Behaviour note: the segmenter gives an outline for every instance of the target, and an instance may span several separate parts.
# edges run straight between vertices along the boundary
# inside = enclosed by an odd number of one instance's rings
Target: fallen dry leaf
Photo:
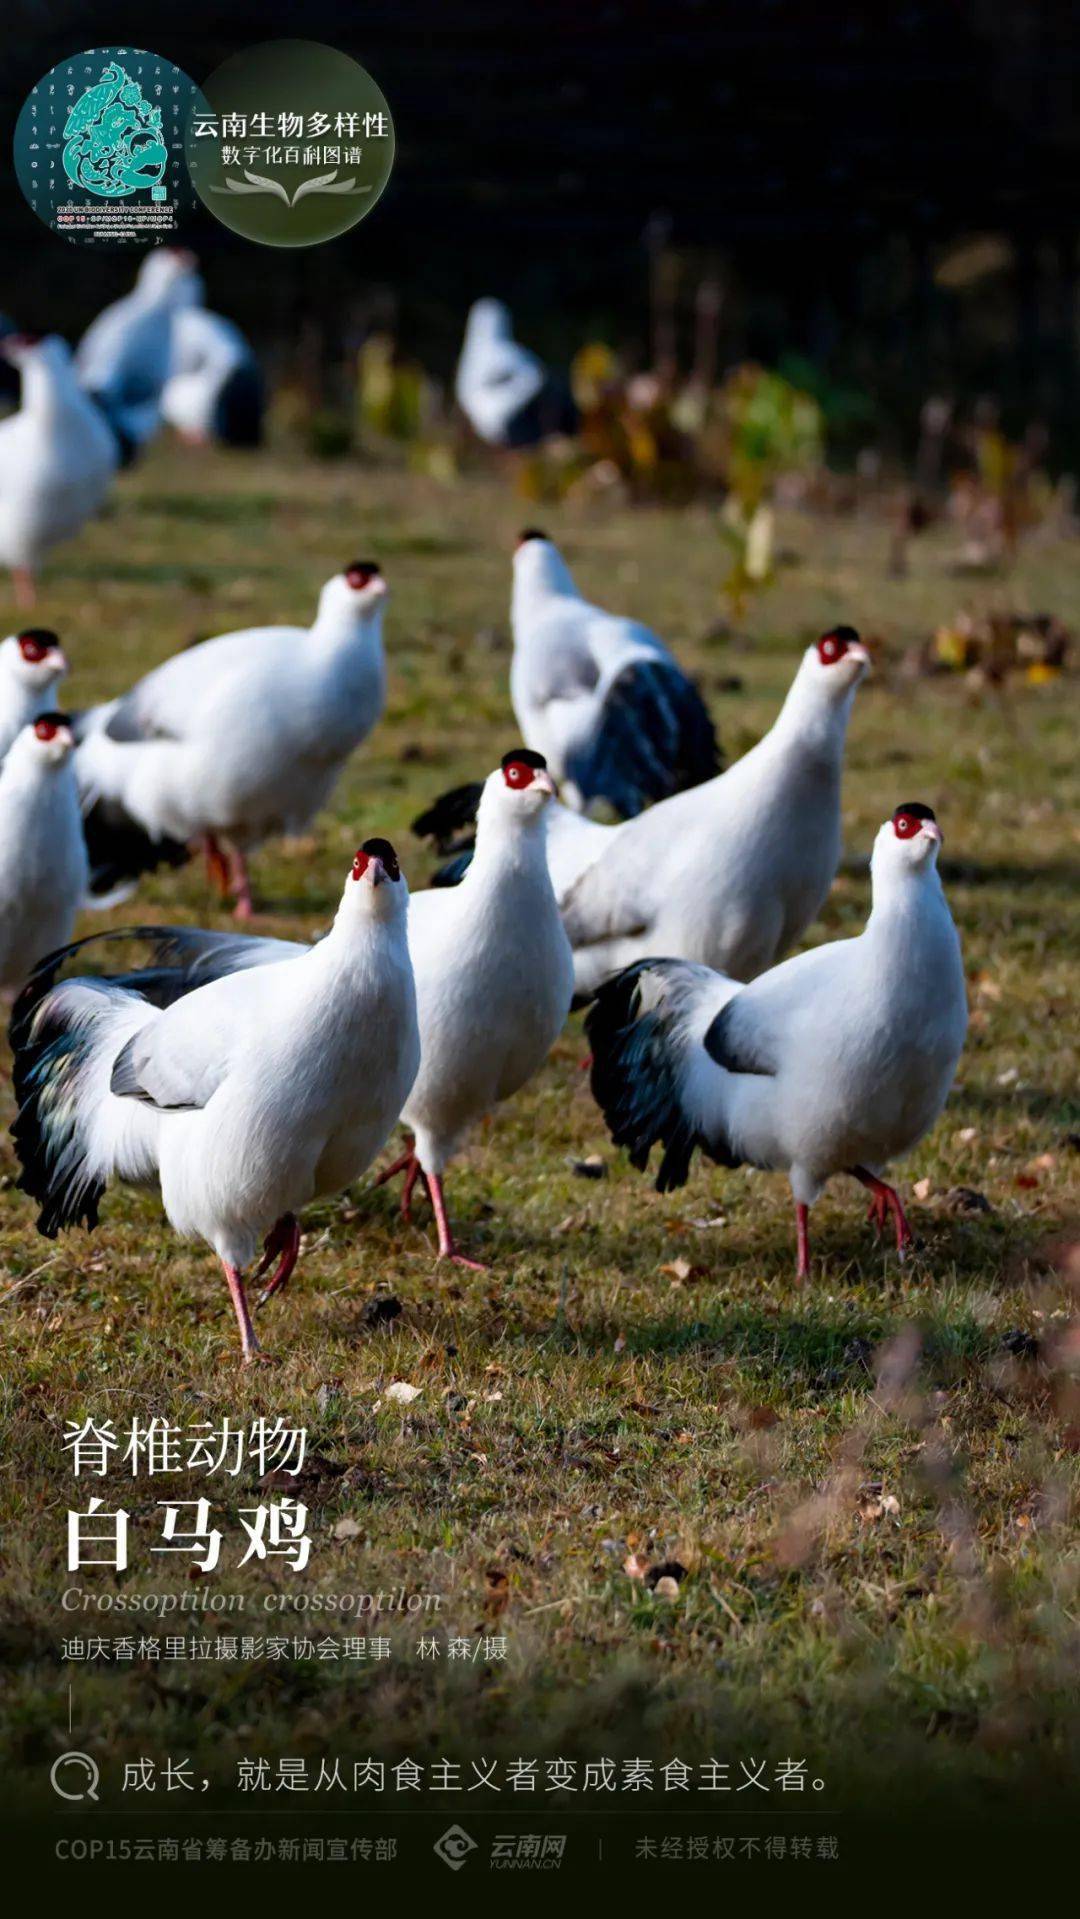
[[[412,1403],[422,1393],[422,1388],[414,1386],[404,1381],[394,1381],[386,1388],[384,1396],[385,1400],[404,1404]]]

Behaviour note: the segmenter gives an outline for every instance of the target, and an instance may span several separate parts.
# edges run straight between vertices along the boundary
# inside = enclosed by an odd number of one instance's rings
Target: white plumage
[[[314,625],[251,628],[208,640],[166,661],[124,696],[82,716],[77,765],[92,839],[134,823],[153,843],[227,840],[232,848],[227,872],[241,911],[251,911],[243,852],[271,834],[301,832],[324,804],[347,759],[380,718],[386,697],[382,626],[386,584],[375,562],[355,562],[323,586]]]
[[[560,809],[552,826],[552,858],[564,924],[574,952],[576,993],[588,997],[609,976],[647,955],[668,956],[700,962],[746,981],[770,966],[794,943],[820,910],[836,872],[841,850],[840,792],[844,743],[855,689],[868,670],[869,656],[850,628],[839,628],[807,649],[779,716],[768,734],[718,778],[661,802],[638,817],[613,827],[577,822]]]
[[[55,632],[42,628],[30,628],[0,640],[0,759],[2,763],[15,738],[27,724],[55,706],[55,689],[67,670],[67,662]]]
[[[808,1211],[833,1173],[849,1172],[872,1191],[871,1216],[879,1230],[892,1212],[900,1251],[911,1239],[899,1197],[880,1176],[887,1164],[909,1152],[937,1121],[952,1084],[966,1032],[966,993],[959,941],[936,869],[941,834],[928,807],[908,803],[879,829],[871,862],[873,903],[863,934],[795,956],[746,987],[698,965],[668,959],[644,960],[602,988],[587,1023],[594,1054],[593,1087],[616,1142],[627,1146],[634,1164],[644,1168],[654,1143],[665,1148],[657,1184],[662,1191],[684,1183],[695,1146],[722,1164],[786,1171],[797,1207],[800,1278],[809,1271]]]
[[[4,341],[3,351],[21,373],[21,404],[18,411],[0,423],[0,563],[11,569],[17,598],[25,605],[34,600],[34,576],[50,548],[75,534],[101,509],[119,462],[119,444],[99,410],[78,386],[67,345],[56,335],[43,338],[15,334]]]
[[[331,930],[317,946],[273,964],[215,979],[163,1008],[152,1003],[155,976],[32,982],[15,1010],[13,1037],[19,1116],[13,1129],[23,1164],[22,1186],[43,1203],[38,1227],[49,1235],[81,1218],[93,1226],[102,1189],[111,1178],[159,1182],[165,1212],[179,1234],[205,1239],[222,1261],[240,1327],[245,1359],[258,1353],[241,1275],[265,1237],[267,1259],[282,1255],[267,1291],[283,1285],[294,1265],[300,1236],[295,1216],[310,1200],[346,1186],[367,1167],[399,1115],[420,1060],[414,987],[407,940],[407,890],[388,842],[375,840],[358,853]]]
[[[234,323],[198,305],[178,309],[173,316],[171,371],[161,397],[161,416],[185,438],[195,442],[217,440],[229,445],[258,445],[261,435],[263,399],[261,373],[249,343]]]
[[[514,651],[511,673],[511,700],[526,743],[544,754],[570,805],[580,811],[599,801],[630,818],[646,806],[715,776],[720,764],[715,734],[702,698],[658,636],[639,622],[611,614],[583,599],[557,547],[544,535],[530,528],[520,536],[515,554],[512,611]]]
[[[548,375],[541,360],[514,341],[510,311],[498,300],[487,298],[475,302],[468,313],[464,342],[456,373],[455,394],[459,405],[478,436],[492,446],[500,447],[512,444],[514,422],[542,392]]]
[[[185,306],[201,303],[202,289],[194,256],[186,250],[162,247],[149,254],[141,263],[132,292],[106,307],[87,329],[76,350],[76,366],[80,384],[104,412],[129,454],[145,446],[160,426],[162,394],[172,368],[174,315]]]
[[[11,745],[0,767],[0,990],[21,987],[36,961],[71,938],[75,917],[87,891],[88,869],[77,789],[72,765],[73,735],[62,715],[46,714],[24,726]]]
[[[425,1178],[436,1213],[440,1256],[459,1259],[443,1203],[442,1174],[470,1125],[520,1088],[540,1067],[568,1017],[573,985],[573,965],[545,862],[546,817],[555,787],[537,755],[511,752],[485,783],[478,810],[476,851],[460,886],[420,893],[411,902],[409,936],[416,977],[421,1038],[421,1067],[402,1118],[415,1135],[414,1149],[397,1164],[406,1174],[406,1209],[417,1172]]]

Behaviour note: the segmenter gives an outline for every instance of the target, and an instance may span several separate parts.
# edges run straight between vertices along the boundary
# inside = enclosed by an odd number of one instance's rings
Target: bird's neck
[[[896,970],[902,965],[902,953],[924,939],[928,930],[935,925],[952,926],[951,917],[939,876],[935,868],[918,871],[891,872],[886,876],[875,876],[873,880],[872,908],[865,932],[870,943],[885,947],[890,955],[890,966]]]
[[[503,890],[510,886],[545,889],[551,887],[546,855],[546,822],[542,816],[528,822],[478,822],[476,850],[461,886],[468,885],[472,896],[491,890]]]
[[[559,554],[551,551],[530,562],[527,567],[520,567],[515,575],[512,594],[512,616],[515,622],[528,618],[553,597],[564,596],[577,599],[579,595],[571,573]]]
[[[338,609],[318,616],[311,630],[311,643],[316,652],[321,653],[326,662],[336,662],[344,655],[354,653],[382,653],[382,613],[362,615]]]
[[[839,699],[825,696],[819,688],[811,686],[797,677],[789,690],[777,719],[766,738],[772,748],[785,753],[795,752],[817,762],[838,765],[842,755],[855,692],[854,685]]]
[[[59,369],[43,362],[26,366],[22,375],[22,404],[24,409],[44,420],[56,420],[77,412],[85,402],[72,374],[66,369]]]

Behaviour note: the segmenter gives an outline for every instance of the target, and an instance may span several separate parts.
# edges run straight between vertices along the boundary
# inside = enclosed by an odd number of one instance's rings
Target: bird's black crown
[[[536,769],[547,770],[547,760],[542,754],[524,747],[520,747],[510,751],[503,755],[500,763],[503,770],[513,763],[519,763]]]
[[[919,802],[902,803],[894,810],[893,819],[897,819],[902,815],[908,815],[915,818],[936,822],[936,815],[931,807]]]
[[[361,850],[368,855],[379,859],[389,876],[393,879],[400,878],[400,865],[394,848],[388,840],[376,837],[363,842]]]
[[[536,540],[547,540],[548,536],[543,530],[535,527],[527,527],[518,533],[517,542],[519,546],[529,541]]]

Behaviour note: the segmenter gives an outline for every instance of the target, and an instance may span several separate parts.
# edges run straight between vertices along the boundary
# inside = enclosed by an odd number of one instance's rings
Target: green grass
[[[225,1288],[207,1249],[175,1241],[150,1196],[113,1191],[97,1234],[39,1239],[6,1135],[0,1140],[6,1611],[12,1752],[32,1783],[67,1739],[67,1684],[74,1684],[74,1731],[119,1762],[147,1749],[199,1750],[222,1783],[243,1752],[685,1752],[804,1752],[835,1800],[939,1781],[976,1803],[1019,1780],[1064,1778],[1078,1748],[1077,1303],[1061,1259],[1078,1195],[1074,1085],[1076,705],[1068,680],[977,701],[959,681],[905,678],[902,654],[963,603],[1053,610],[1080,627],[1075,551],[1062,541],[1030,545],[1008,579],[958,582],[943,532],[917,543],[908,579],[887,577],[888,527],[869,520],[790,518],[783,539],[798,555],[729,641],[712,639],[726,559],[708,512],[544,511],[586,590],[655,624],[702,677],[729,752],[744,750],[771,721],[805,640],[840,618],[884,642],[884,664],[854,712],[844,794],[847,860],[812,940],[857,931],[868,907],[866,859],[876,826],[905,797],[934,804],[945,831],[945,876],[972,983],[973,1024],[955,1092],[940,1125],[900,1173],[921,1247],[907,1268],[873,1246],[856,1188],[839,1181],[815,1211],[814,1282],[795,1288],[790,1200],[783,1180],[698,1168],[684,1192],[662,1199],[613,1152],[588,1089],[580,1021],[573,1020],[538,1080],[472,1138],[447,1187],[465,1246],[491,1266],[476,1276],[434,1266],[429,1218],[402,1229],[393,1192],[364,1187],[310,1212],[301,1269],[263,1328],[277,1366],[241,1372]],[[265,849],[254,865],[267,930],[312,933],[329,919],[355,843],[376,831],[398,842],[414,887],[430,868],[407,823],[444,786],[484,773],[516,736],[507,696],[509,550],[517,523],[539,517],[500,483],[477,476],[448,491],[385,466],[319,467],[280,455],[229,460],[174,447],[122,480],[115,509],[54,561],[35,618],[59,629],[74,663],[70,702],[106,695],[196,636],[264,619],[309,619],[321,581],[359,551],[383,558],[389,578],[390,712],[352,764],[310,843]],[[283,1415],[345,1472],[312,1487],[312,1591],[406,1588],[443,1594],[440,1625],[455,1633],[506,1632],[506,1663],[419,1665],[407,1627],[390,1624],[395,1659],[385,1666],[66,1668],[61,1662],[64,1516],[76,1493],[60,1444],[65,1421],[84,1416],[200,1420]],[[153,1558],[156,1498],[217,1489],[196,1481],[117,1478],[134,1513],[131,1588],[183,1590],[187,1567]],[[221,923],[195,866],[151,881],[127,916]],[[623,1569],[630,1554],[687,1567],[675,1599],[660,1598]],[[289,1575],[220,1577],[254,1607]],[[363,1309],[383,1291],[401,1302],[394,1322],[372,1329]],[[984,1193],[992,1212],[954,1212],[946,1196],[960,1185]],[[608,1177],[583,1181],[569,1162],[601,1152]],[[382,1397],[393,1379],[423,1388],[407,1409]],[[250,1481],[221,1498],[250,1505]]]

